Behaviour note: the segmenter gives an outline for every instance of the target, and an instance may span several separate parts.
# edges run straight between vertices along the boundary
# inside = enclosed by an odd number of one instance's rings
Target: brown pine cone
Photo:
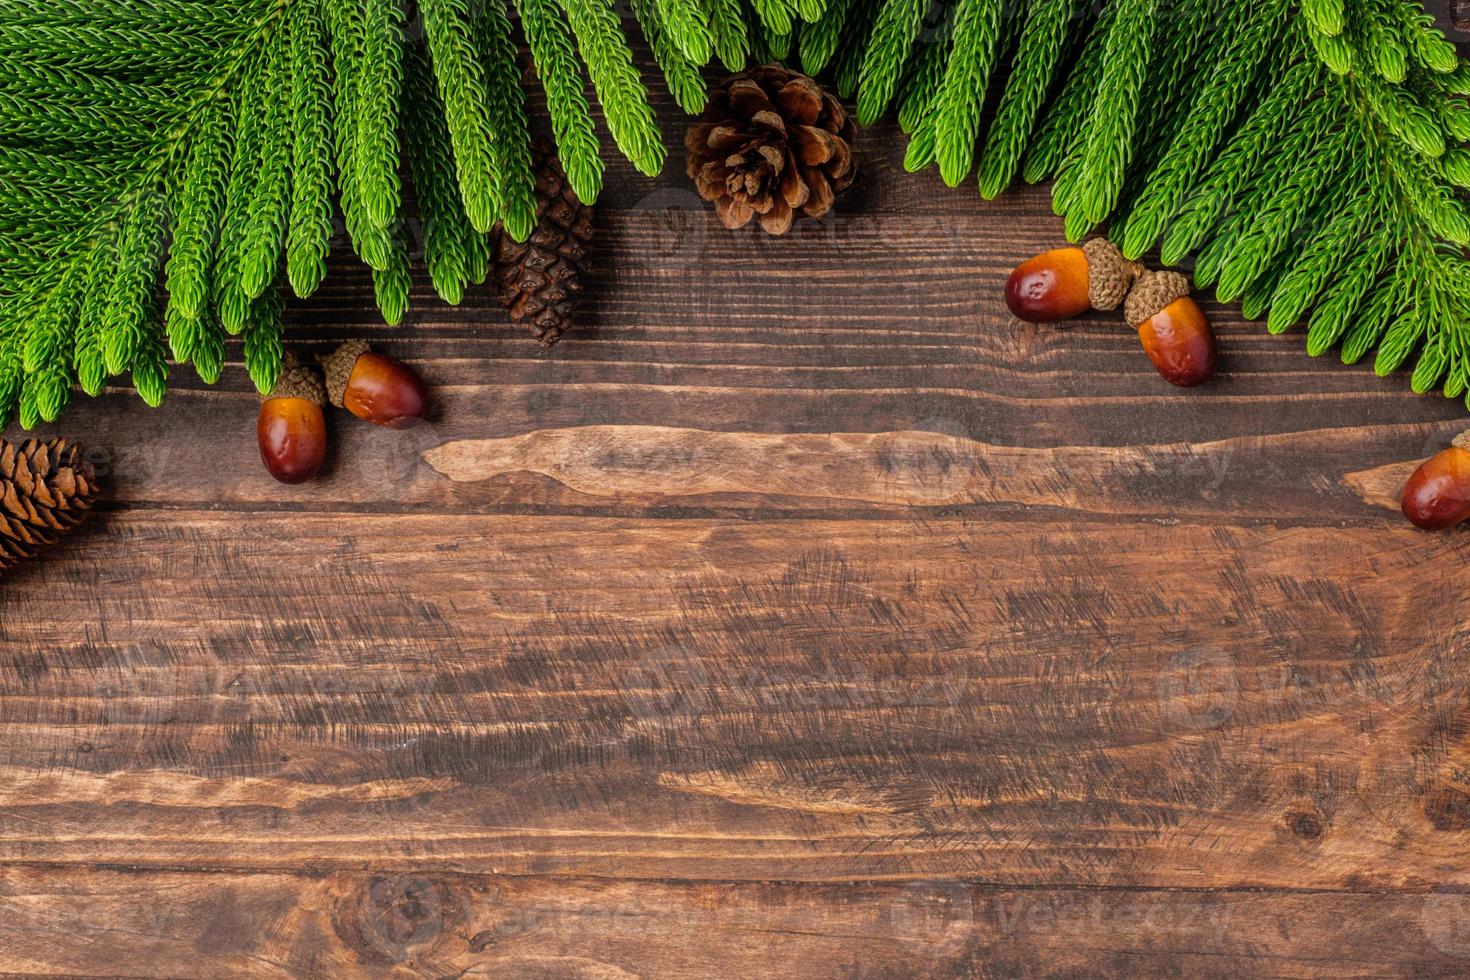
[[[537,139],[532,143],[533,163],[537,181],[537,225],[526,242],[517,242],[500,227],[495,230],[495,278],[501,302],[516,323],[526,323],[543,348],[553,346],[573,324],[573,318],[588,266],[594,209],[576,197],[550,144]]]
[[[831,209],[835,195],[850,186],[856,173],[851,148],[857,127],[840,102],[809,77],[774,64],[757,67],[728,79],[709,99],[702,120],[686,132],[687,172],[703,200],[712,202],[726,228],[741,228],[758,214],[761,226],[770,234],[782,235],[791,227],[795,209],[811,217],[821,217]]]
[[[31,438],[18,445],[0,439],[0,572],[52,544],[80,523],[94,501],[96,484],[93,468],[83,458],[80,450],[59,438],[44,442]]]

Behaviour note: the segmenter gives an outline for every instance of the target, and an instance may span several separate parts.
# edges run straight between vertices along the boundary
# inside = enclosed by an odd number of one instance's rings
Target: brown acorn
[[[1128,296],[1125,306],[1125,317],[1137,330],[1145,350],[1158,373],[1173,385],[1191,387],[1202,383],[1214,373],[1217,356],[1215,339],[1204,313],[1191,297],[1188,276],[1175,272],[1150,272],[1141,277]]]
[[[261,457],[270,474],[281,483],[298,484],[313,478],[325,460],[327,441],[323,407],[326,399],[322,382],[315,372],[299,364],[288,353],[281,376],[273,390],[262,398],[258,415],[257,434]]]
[[[1069,319],[1092,309],[1113,310],[1121,306],[1132,284],[1145,271],[1141,265],[1127,261],[1117,247],[1104,238],[1090,240],[1082,246],[1051,250],[1026,261],[1016,268],[1008,279],[1005,295],[1008,307],[1020,319],[1031,322],[1054,322]]]
[[[325,371],[327,395],[332,404],[374,424],[391,428],[408,428],[424,418],[428,407],[428,391],[420,376],[409,366],[393,358],[375,353],[364,340],[345,341],[330,355],[320,359]]]
[[[1470,429],[1453,439],[1452,445],[1423,463],[1410,478],[1404,488],[1401,504],[1404,515],[1420,529],[1435,531],[1451,528],[1470,518]]]

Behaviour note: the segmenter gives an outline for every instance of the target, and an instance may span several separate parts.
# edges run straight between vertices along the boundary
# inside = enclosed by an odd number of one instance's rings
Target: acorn
[[[1136,328],[1144,348],[1155,368],[1164,379],[1177,386],[1191,387],[1202,383],[1214,373],[1217,359],[1215,339],[1203,311],[1191,297],[1188,277],[1178,272],[1150,272],[1143,275],[1133,287],[1124,306],[1126,321]]]
[[[1021,264],[1008,278],[1005,301],[1014,315],[1029,322],[1054,322],[1069,319],[1092,309],[1115,310],[1123,303],[1131,285],[1145,271],[1143,266],[1126,260],[1117,247],[1105,239],[1098,238],[1087,242],[1080,248],[1072,247],[1048,251]]]
[[[323,411],[327,396],[322,382],[315,372],[301,365],[288,353],[285,358],[282,374],[271,392],[262,397],[258,414],[257,435],[261,457],[267,469],[276,480],[288,484],[299,484],[312,478],[319,470],[325,458],[327,445],[326,426]]]
[[[1436,531],[1451,528],[1470,517],[1470,429],[1452,440],[1452,445],[1423,463],[1409,479],[1404,488],[1401,505],[1404,515],[1412,523],[1423,530]]]
[[[373,352],[367,342],[356,340],[342,343],[331,355],[320,359],[325,371],[327,394],[332,404],[374,424],[391,428],[407,428],[422,420],[428,408],[428,391],[420,376],[403,362]]]

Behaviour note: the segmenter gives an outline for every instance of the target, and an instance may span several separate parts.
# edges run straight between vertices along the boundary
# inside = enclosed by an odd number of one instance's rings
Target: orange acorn
[[[288,353],[283,371],[273,390],[261,399],[257,423],[257,439],[262,460],[274,479],[287,484],[298,484],[313,478],[325,459],[327,443],[325,420],[322,407],[325,403],[325,391],[319,377],[309,369],[301,366]]]
[[[1432,457],[1420,466],[1405,485],[1401,503],[1403,514],[1420,529],[1435,531],[1451,528],[1470,517],[1470,429],[1455,438],[1451,446]]]
[[[1196,386],[1208,379],[1215,372],[1217,353],[1215,339],[1203,311],[1190,296],[1189,279],[1182,274],[1173,272],[1146,273],[1132,289],[1125,304],[1125,317],[1137,330],[1143,346],[1158,373],[1172,384],[1183,387]]]
[[[1018,318],[1031,322],[1053,322],[1073,318],[1091,309],[1114,310],[1122,304],[1131,284],[1144,271],[1142,266],[1128,261],[1112,243],[1100,238],[1089,241],[1081,247],[1055,249],[1034,257],[1019,265],[1008,279],[1006,290],[1007,305]]]
[[[365,341],[346,341],[329,356],[320,359],[326,373],[328,397],[334,406],[345,408],[358,417],[378,425],[394,428],[407,428],[422,420],[428,409],[428,391],[420,376],[409,366],[393,358],[374,353]]]

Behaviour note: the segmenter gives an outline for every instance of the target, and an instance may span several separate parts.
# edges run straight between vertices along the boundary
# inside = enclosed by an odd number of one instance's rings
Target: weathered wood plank
[[[0,676],[0,859],[76,863],[99,861],[158,866],[439,868],[632,877],[835,880],[965,875],[998,883],[1358,889],[1470,885],[1470,719],[1461,681],[1470,667],[1468,540],[1398,527],[1222,527],[1207,523],[912,519],[750,521],[479,516],[214,514],[125,512],[9,582],[0,599],[6,657]]]
[[[999,889],[948,881],[838,886],[773,883],[734,886],[697,882],[620,882],[428,873],[311,875],[151,872],[18,866],[0,872],[0,961],[25,972],[154,976],[174,965],[207,963],[212,976],[482,975],[515,977],[902,976],[1088,976],[1303,977],[1458,976],[1470,962],[1470,899],[1461,894],[1336,894],[1129,890]]]

